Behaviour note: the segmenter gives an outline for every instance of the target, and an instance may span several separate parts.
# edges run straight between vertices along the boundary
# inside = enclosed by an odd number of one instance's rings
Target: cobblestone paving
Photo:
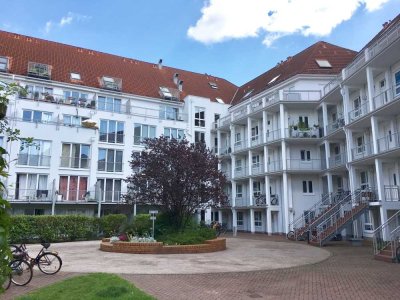
[[[371,246],[357,247],[351,247],[343,242],[330,245],[324,248],[332,252],[332,256],[323,262],[304,266],[274,270],[249,272],[184,275],[121,275],[141,289],[154,296],[158,299],[246,299],[379,299],[400,299],[400,264],[392,264],[373,260]],[[13,286],[1,299],[13,299],[16,295],[20,295],[29,291],[78,274],[62,272],[53,276],[48,276],[36,273],[29,286],[20,288]],[[279,237],[267,237],[263,235],[251,235],[241,234],[240,238],[260,239],[282,241]]]

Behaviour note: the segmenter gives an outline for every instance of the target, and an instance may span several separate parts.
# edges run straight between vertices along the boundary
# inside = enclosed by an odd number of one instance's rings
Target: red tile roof
[[[288,57],[287,60],[277,64],[278,65],[250,81],[241,86],[235,96],[231,103],[233,105],[237,104],[254,95],[261,92],[298,74],[339,74],[343,68],[353,60],[357,53],[357,52],[321,41],[316,43],[292,57]],[[316,59],[327,59],[333,68],[320,68],[316,62]],[[244,97],[250,90],[254,90],[250,94]],[[268,84],[273,79],[278,76],[279,76],[276,80]]]
[[[180,97],[182,99],[189,94],[208,98],[213,101],[217,98],[221,98],[226,103],[230,103],[238,87],[224,79],[205,74],[201,74],[164,66],[160,70],[156,64],[141,61],[59,43],[12,33],[0,31],[0,56],[10,57],[9,72],[13,74],[27,75],[28,61],[52,65],[51,80],[99,88],[99,82],[103,75],[122,79],[122,92],[149,97],[160,98],[159,90],[160,86],[177,89],[177,85],[172,81],[175,73],[179,73],[179,80],[183,80],[183,90]],[[70,72],[81,74],[81,81],[71,80]],[[209,82],[217,83],[218,89],[211,88]]]

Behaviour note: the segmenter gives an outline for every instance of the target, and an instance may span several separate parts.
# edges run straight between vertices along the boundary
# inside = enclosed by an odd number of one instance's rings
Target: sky
[[[162,57],[164,65],[200,73],[205,73],[224,78],[237,85],[243,84],[273,67],[280,61],[301,51],[316,42],[321,40],[347,48],[358,51],[382,28],[382,24],[394,18],[400,11],[400,0],[134,0],[116,0],[112,1],[96,0],[11,0],[0,0],[1,13],[0,30],[8,31],[95,50],[154,63]]]

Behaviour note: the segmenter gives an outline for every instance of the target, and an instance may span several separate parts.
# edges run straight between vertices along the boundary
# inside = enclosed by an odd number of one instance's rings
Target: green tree
[[[223,204],[227,201],[227,197],[223,191],[223,187],[226,183],[226,177],[218,168],[218,158],[202,143],[191,144],[186,140],[167,139],[166,136],[154,139],[148,139],[144,141],[145,148],[141,153],[133,152],[130,165],[134,173],[126,179],[128,186],[127,201],[131,203],[157,205],[169,218],[169,224],[177,230],[183,230],[192,217],[196,209]]]
[[[8,202],[4,197],[4,195],[6,188],[3,181],[8,175],[8,163],[6,159],[7,151],[2,147],[0,147],[0,293],[3,292],[1,287],[9,273],[8,263],[11,256],[8,243],[8,238],[10,222],[10,218],[7,211],[10,207]],[[0,134],[7,136],[7,141],[14,141],[20,139],[19,135],[20,131],[17,129],[12,129],[9,125],[7,119],[5,118],[10,96],[24,90],[17,84],[9,84],[0,82]],[[27,139],[28,144],[32,142],[32,139]]]

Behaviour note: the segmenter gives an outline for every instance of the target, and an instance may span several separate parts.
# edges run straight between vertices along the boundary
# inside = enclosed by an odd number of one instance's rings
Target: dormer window
[[[328,60],[324,59],[315,59],[316,62],[320,68],[332,68],[332,66]]]
[[[71,76],[71,80],[76,80],[80,81],[81,79],[81,75],[78,73],[71,72],[70,75]]]
[[[50,79],[51,75],[51,66],[46,64],[39,63],[33,62],[29,62],[28,65],[28,75],[30,76],[48,79]]]
[[[111,77],[107,76],[103,76],[101,79],[101,86],[102,88],[117,91],[121,91],[122,89],[122,79],[118,78]]]
[[[8,70],[8,58],[6,57],[0,57],[0,72],[7,72]]]
[[[280,76],[280,74],[276,76],[269,81],[267,85],[271,84],[277,80]]]
[[[218,85],[214,82],[209,82],[210,87],[213,89],[218,89]]]
[[[170,88],[164,87],[160,87],[160,93],[163,98],[167,100],[171,100],[172,98],[172,94],[169,89]]]
[[[221,104],[225,104],[223,100],[224,99],[218,98],[216,98],[216,101]]]
[[[248,91],[243,97],[244,98],[245,98],[251,95],[254,90],[255,89],[252,89]]]

